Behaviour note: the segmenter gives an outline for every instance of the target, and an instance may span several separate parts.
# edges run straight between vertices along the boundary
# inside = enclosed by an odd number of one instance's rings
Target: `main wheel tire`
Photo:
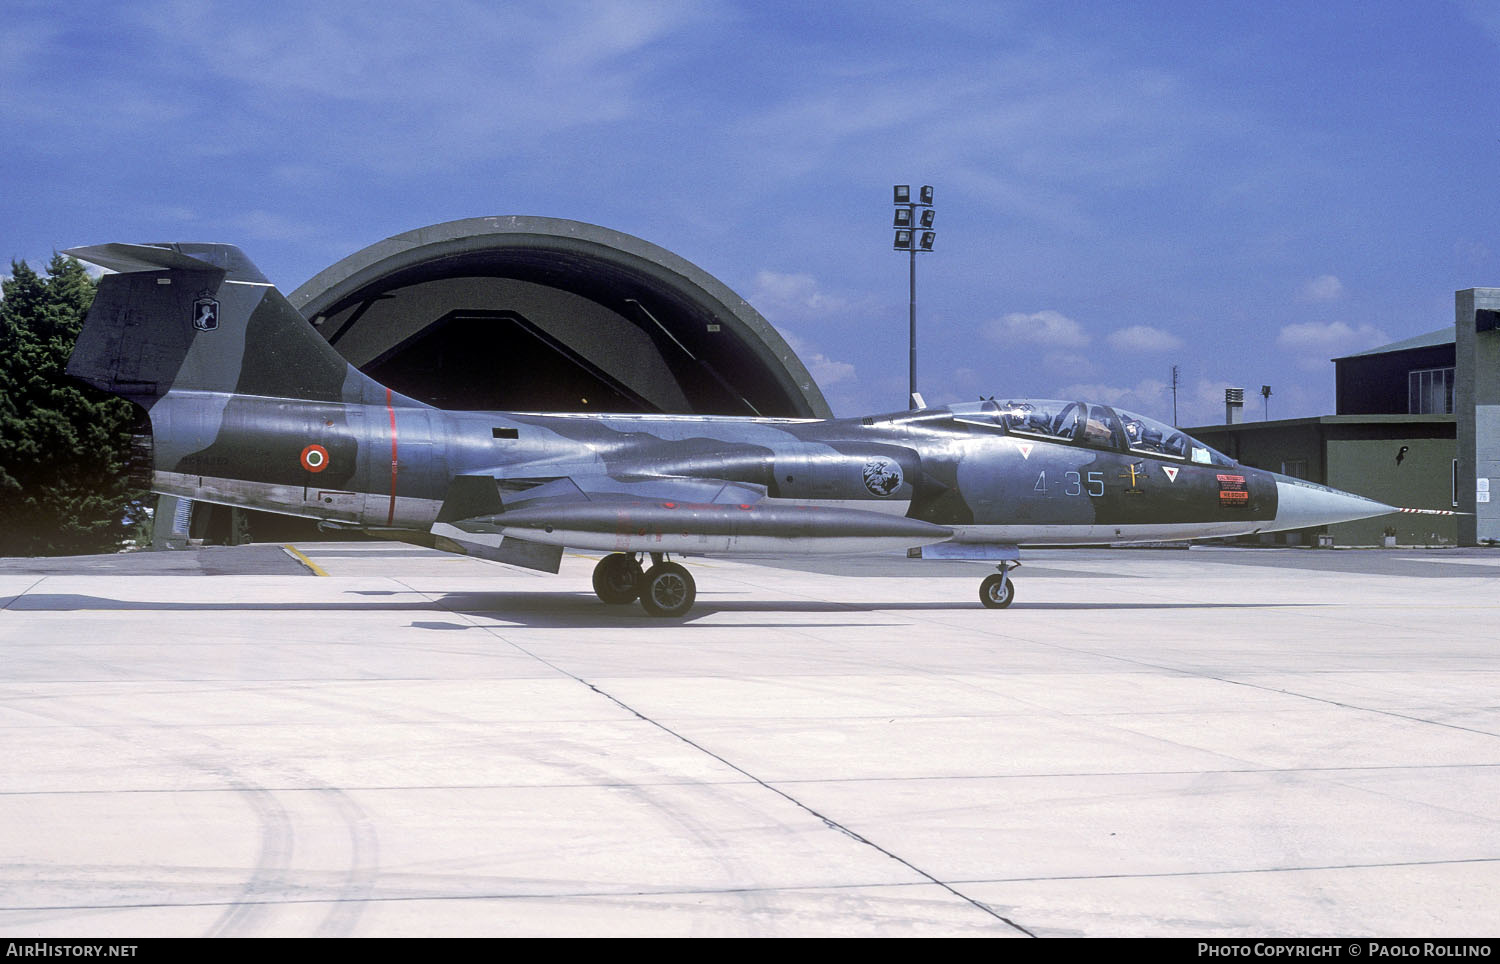
[[[624,553],[614,553],[599,561],[594,570],[592,580],[595,593],[604,603],[613,605],[628,604],[639,596],[644,579],[642,570],[634,556]]]
[[[649,615],[661,617],[675,617],[684,615],[690,610],[695,600],[696,590],[694,580],[686,568],[674,563],[666,562],[654,566],[645,572],[640,591],[640,601],[643,608]]]
[[[993,609],[1002,609],[1007,607],[1015,600],[1014,582],[998,572],[987,577],[981,584],[979,592],[980,599],[985,607]]]

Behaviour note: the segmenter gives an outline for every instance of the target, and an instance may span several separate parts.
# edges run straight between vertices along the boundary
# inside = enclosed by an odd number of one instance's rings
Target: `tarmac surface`
[[[1024,553],[1013,608],[983,610],[976,589],[989,567],[887,556],[794,562],[688,559],[700,596],[689,618],[667,622],[598,602],[588,587],[594,555],[568,555],[557,577],[390,543],[323,543],[0,563],[0,934],[9,937],[508,935],[1253,936],[1476,937],[1500,935],[1500,550],[1062,550]]]

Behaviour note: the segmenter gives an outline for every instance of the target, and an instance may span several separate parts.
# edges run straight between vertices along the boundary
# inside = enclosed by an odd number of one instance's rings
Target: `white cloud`
[[[1181,348],[1184,343],[1180,338],[1166,331],[1149,326],[1137,325],[1118,330],[1107,336],[1108,345],[1117,351],[1141,353],[1164,352]]]
[[[1189,391],[1179,391],[1180,410],[1185,414],[1185,424],[1222,424],[1226,413],[1225,402],[1225,392],[1228,387],[1245,387],[1247,383],[1242,379],[1204,377],[1196,380]]]
[[[818,351],[802,357],[818,385],[831,385],[854,380],[856,367],[852,364],[833,360]]]
[[[1090,402],[1100,402],[1166,421],[1171,419],[1171,395],[1168,384],[1160,380],[1147,378],[1140,381],[1135,386],[1123,387],[1097,383],[1078,383],[1065,386],[1059,391],[1062,397]]]
[[[826,390],[828,386],[851,382],[855,379],[856,370],[853,364],[832,359],[817,350],[795,334],[781,329],[779,333],[807,368],[820,388]]]
[[[656,81],[692,50],[676,41],[725,17],[719,6],[692,0],[587,0],[531,5],[458,0],[436,7],[378,3],[357,8],[317,3],[273,8],[194,0],[135,5],[112,26],[136,62],[123,68],[120,56],[95,58],[64,75],[49,64],[76,62],[72,28],[63,32],[48,22],[58,18],[42,4],[0,19],[0,74],[10,95],[0,107],[0,119],[25,121],[41,143],[71,145],[81,138],[151,144],[161,155],[179,159],[277,155],[316,158],[317,168],[428,175],[478,159],[506,159],[533,151],[558,134],[653,118],[673,110]],[[109,110],[94,110],[100,89],[109,90]]]
[[[1306,302],[1322,303],[1336,300],[1343,294],[1343,284],[1337,277],[1330,274],[1325,274],[1309,280],[1302,285],[1299,292],[1299,299]]]
[[[837,313],[848,306],[847,299],[824,292],[814,277],[805,273],[782,273],[763,270],[757,273],[749,300],[762,314],[775,318],[791,317],[800,319]]]
[[[1092,339],[1080,324],[1057,311],[1049,309],[1029,314],[1012,312],[985,324],[985,333],[991,340],[1002,343],[1018,342],[1040,344],[1063,348],[1077,348],[1087,346]]]
[[[1277,346],[1293,355],[1298,367],[1311,371],[1324,370],[1329,359],[1387,343],[1392,340],[1385,332],[1367,323],[1354,327],[1342,321],[1324,323],[1318,322],[1295,323],[1283,326],[1276,340]]]

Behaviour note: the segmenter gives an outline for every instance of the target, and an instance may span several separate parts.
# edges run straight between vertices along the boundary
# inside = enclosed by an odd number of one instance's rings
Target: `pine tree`
[[[66,554],[117,550],[127,534],[126,519],[140,515],[144,493],[132,486],[127,476],[131,432],[140,411],[129,403],[72,382],[63,371],[97,287],[77,260],[55,254],[44,279],[24,262],[12,262],[12,277],[0,285],[0,436],[0,556]]]

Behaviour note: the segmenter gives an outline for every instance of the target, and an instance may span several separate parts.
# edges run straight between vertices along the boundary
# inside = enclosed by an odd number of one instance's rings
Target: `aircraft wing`
[[[475,538],[500,536],[538,545],[625,552],[680,552],[704,554],[777,552],[808,553],[876,551],[942,542],[953,536],[950,528],[881,512],[809,502],[798,503],[767,499],[765,487],[717,479],[678,477],[628,477],[594,476],[497,481],[486,477],[462,477],[455,482],[437,522]],[[507,493],[522,481],[534,483],[520,491]]]

